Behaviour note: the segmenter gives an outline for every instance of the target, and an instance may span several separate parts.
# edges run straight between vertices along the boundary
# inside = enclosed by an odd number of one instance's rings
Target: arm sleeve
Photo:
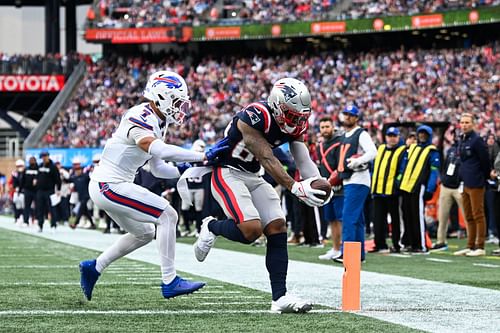
[[[153,157],[149,162],[151,170],[151,173],[156,177],[165,179],[178,178],[180,177],[180,173],[176,167],[169,165],[166,163],[161,159],[157,157]]]
[[[436,150],[431,153],[430,160],[430,173],[428,181],[426,185],[426,191],[432,193],[436,191],[437,186],[437,182],[439,177],[440,161],[439,154]]]
[[[497,174],[500,174],[500,153],[498,153],[495,159],[494,164],[494,169],[496,170]]]
[[[154,137],[154,133],[151,131],[143,128],[141,127],[135,126],[129,129],[128,136],[129,140],[130,138],[134,140],[135,144],[138,144],[140,140],[141,140],[146,137]]]
[[[159,139],[156,139],[150,144],[148,153],[153,156],[159,158],[163,160],[167,160],[177,162],[200,162],[204,160],[205,153],[196,152],[179,147],[174,145],[166,144]]]
[[[486,144],[482,138],[478,138],[476,145],[476,147],[478,154],[480,162],[481,168],[486,179],[489,179],[489,177],[491,170],[490,166],[488,149],[486,145]]]
[[[359,144],[364,152],[362,156],[361,156],[356,160],[360,162],[360,164],[367,163],[373,161],[376,157],[377,153],[377,149],[370,136],[366,131],[363,131],[360,135],[359,140]]]
[[[55,183],[57,191],[60,191],[62,183],[59,171],[57,168],[57,167],[54,166],[54,171]]]
[[[300,172],[302,178],[306,179],[312,177],[321,177],[321,176],[317,167],[310,157],[309,152],[306,146],[303,142],[299,141],[294,141],[290,143],[290,150],[294,158],[296,165]]]

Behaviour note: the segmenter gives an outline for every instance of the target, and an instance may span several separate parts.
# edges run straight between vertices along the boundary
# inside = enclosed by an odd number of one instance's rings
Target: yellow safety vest
[[[423,170],[429,157],[432,150],[436,150],[436,147],[434,145],[430,145],[424,148],[421,147],[416,144],[412,144],[409,148],[408,153],[408,162],[405,169],[400,187],[400,189],[406,192],[411,193],[413,192],[415,187],[419,182],[423,174]]]
[[[372,176],[371,190],[371,194],[391,195],[395,193],[395,182],[398,170],[399,163],[403,153],[407,147],[404,144],[396,149],[388,149],[385,143],[378,147],[377,155],[375,160],[374,169]]]

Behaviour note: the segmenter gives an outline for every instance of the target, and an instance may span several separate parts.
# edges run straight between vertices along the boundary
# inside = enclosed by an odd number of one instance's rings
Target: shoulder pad
[[[271,115],[269,111],[265,105],[261,103],[256,102],[249,105],[242,110],[238,114],[238,118],[244,122],[248,125],[265,133],[268,133],[271,126]]]
[[[134,125],[149,130],[154,131],[155,126],[158,126],[158,120],[148,105],[144,107],[138,107],[130,110],[126,116],[129,122]]]

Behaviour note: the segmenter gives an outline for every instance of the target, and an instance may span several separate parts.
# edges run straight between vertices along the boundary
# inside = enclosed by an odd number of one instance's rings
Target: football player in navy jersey
[[[287,293],[286,280],[288,261],[286,224],[279,197],[271,185],[263,179],[264,169],[279,184],[288,189],[308,206],[321,206],[331,199],[318,198],[326,192],[311,188],[311,182],[320,177],[318,169],[311,159],[303,138],[311,111],[311,98],[308,89],[302,82],[292,78],[282,78],[275,83],[267,101],[256,102],[249,105],[239,112],[228,126],[225,133],[230,149],[219,156],[212,175],[212,193],[223,209],[228,219],[218,221],[211,216],[204,218],[200,235],[194,246],[195,254],[198,261],[204,261],[219,234],[231,240],[246,244],[254,242],[263,233],[267,238],[266,267],[269,273],[272,292],[272,300],[271,311],[279,313],[288,312],[304,313],[312,309],[312,304]],[[291,152],[304,181],[297,182],[286,173],[282,165],[274,155],[272,149],[289,142]]]

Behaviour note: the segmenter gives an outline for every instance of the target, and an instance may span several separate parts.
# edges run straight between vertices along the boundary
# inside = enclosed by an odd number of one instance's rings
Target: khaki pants
[[[458,190],[459,189],[455,189],[449,188],[441,184],[438,205],[438,219],[439,221],[437,235],[437,243],[440,244],[446,243],[448,224],[449,220],[450,210],[455,201],[463,215],[464,211],[462,197]]]
[[[467,222],[467,248],[472,249],[484,249],[486,230],[486,226],[484,208],[484,196],[485,188],[471,188],[465,187],[462,196],[465,218]]]

